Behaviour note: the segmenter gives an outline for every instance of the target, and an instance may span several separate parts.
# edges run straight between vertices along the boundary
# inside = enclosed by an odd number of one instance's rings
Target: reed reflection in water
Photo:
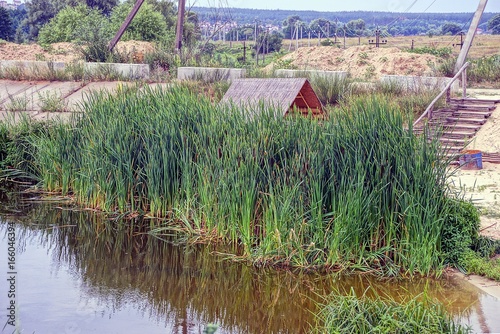
[[[421,280],[389,282],[358,275],[339,277],[334,275],[294,273],[283,271],[257,269],[243,264],[224,261],[215,253],[225,251],[214,246],[181,246],[159,240],[147,234],[149,224],[148,220],[115,221],[94,213],[58,209],[45,205],[35,205],[21,213],[2,214],[2,221],[16,221],[18,242],[21,253],[37,247],[38,253],[51,255],[52,268],[47,269],[48,275],[37,277],[39,290],[44,291],[44,279],[49,281],[56,267],[58,275],[66,275],[77,283],[75,287],[81,298],[76,302],[81,310],[90,309],[99,314],[91,320],[97,332],[102,332],[102,328],[113,328],[120,333],[133,333],[134,323],[148,321],[158,332],[187,333],[201,333],[207,324],[214,323],[220,326],[216,333],[308,333],[315,320],[316,303],[333,292],[347,294],[353,288],[359,295],[365,291],[398,299],[408,299],[425,291],[430,298],[435,298],[446,305],[453,314],[463,313],[477,323],[481,323],[481,292],[457,280]],[[37,308],[44,312],[46,300],[30,300],[31,311]],[[20,323],[36,330],[36,324],[29,324],[28,315]],[[20,313],[23,318],[23,301],[21,296]],[[0,229],[3,236],[6,226],[2,222]],[[68,291],[67,296],[75,295]],[[76,323],[82,319],[73,319]]]

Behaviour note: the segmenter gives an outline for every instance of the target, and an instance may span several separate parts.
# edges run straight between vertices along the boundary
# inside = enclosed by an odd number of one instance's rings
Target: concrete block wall
[[[150,73],[148,64],[134,64],[112,63],[95,63],[86,62],[84,65],[84,72],[85,76],[91,76],[94,74],[105,73],[109,73],[116,74],[122,77],[132,79],[148,79]]]
[[[59,62],[37,61],[29,61],[7,60],[0,60],[0,70],[5,70],[14,68],[18,68],[23,70],[32,72],[41,71],[57,70],[57,71],[65,69],[66,65],[64,62]]]
[[[228,68],[218,68],[196,67],[179,67],[177,71],[177,79],[182,80],[202,80],[211,82],[220,81],[231,81],[235,79],[244,78],[246,77],[246,69]]]
[[[149,70],[149,65],[145,64],[133,64],[111,63],[89,63],[83,63],[85,75],[97,74],[100,72],[114,73],[125,78],[134,79],[145,79],[149,78],[150,71]],[[38,74],[51,70],[58,71],[64,71],[67,65],[63,62],[35,61],[24,61],[2,60],[0,63],[0,70],[3,71],[10,69],[18,68],[24,71],[28,71],[29,73]]]
[[[405,89],[409,91],[415,91],[421,89],[426,89],[430,90],[434,89],[441,90],[445,88],[447,84],[451,81],[451,78],[441,77],[410,76],[389,75],[385,75],[380,78],[381,83],[386,84],[390,84],[401,85]],[[460,88],[459,81],[457,80],[452,84],[451,89],[454,91],[458,91]]]

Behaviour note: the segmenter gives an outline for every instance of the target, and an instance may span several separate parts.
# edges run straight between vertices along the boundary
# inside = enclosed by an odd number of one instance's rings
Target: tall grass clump
[[[320,266],[336,270],[372,268],[389,275],[421,273],[426,274],[439,269],[445,261],[442,252],[442,235],[448,209],[446,195],[447,162],[441,158],[439,145],[414,136],[411,128],[405,130],[405,122],[399,110],[377,97],[354,100],[344,110],[321,122],[311,118],[290,116],[284,119],[271,108],[248,110],[213,105],[206,99],[180,85],[165,90],[132,88],[116,93],[102,92],[91,95],[83,105],[85,112],[70,125],[61,125],[38,139],[36,161],[45,188],[72,193],[80,204],[114,212],[132,212],[164,218],[166,223],[154,226],[154,234],[187,234],[200,240],[217,239],[236,244],[245,257],[253,260],[254,264],[303,267]]]
[[[349,81],[348,79],[340,76],[330,77],[323,75],[317,74],[319,75],[312,75],[310,78],[312,87],[313,87],[320,100],[323,104],[336,104],[348,93]]]
[[[378,296],[371,299],[364,295],[360,298],[352,291],[347,296],[337,295],[331,298],[330,302],[323,306],[318,316],[320,325],[315,329],[319,333],[333,333],[337,334],[348,333],[445,333],[451,334],[472,333],[470,329],[463,326],[449,316],[441,305],[428,301],[424,301],[414,298],[406,302],[398,303],[392,300],[387,301]]]
[[[469,80],[476,83],[487,82],[496,82],[500,80],[500,55],[494,55],[487,57],[482,57],[471,61],[471,65],[467,72]]]

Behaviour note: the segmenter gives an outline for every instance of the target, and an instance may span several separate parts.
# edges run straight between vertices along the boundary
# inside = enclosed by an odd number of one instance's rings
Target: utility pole
[[[137,13],[144,1],[145,0],[138,0],[130,12],[114,37],[110,42],[108,46],[108,51],[112,51],[115,46],[122,36],[124,32],[131,22]]]
[[[296,24],[296,50],[298,50],[299,46],[299,21],[297,21]]]
[[[457,73],[464,64],[471,46],[477,30],[480,21],[483,13],[487,4],[488,0],[480,0],[480,2],[469,29],[459,55],[454,69],[454,73]]]
[[[180,51],[182,46],[183,30],[185,11],[185,6],[186,0],[179,0],[178,5],[178,16],[176,33],[175,48],[178,52]]]

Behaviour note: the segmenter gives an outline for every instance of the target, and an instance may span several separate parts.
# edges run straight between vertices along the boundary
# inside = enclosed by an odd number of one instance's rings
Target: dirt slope
[[[45,49],[36,44],[17,44],[6,42],[2,42],[0,45],[0,60],[18,60],[33,61],[37,60],[42,61],[47,61],[70,62],[81,58],[80,54],[72,43],[55,43]],[[142,61],[145,54],[153,50],[153,44],[149,42],[137,41],[128,41],[126,42],[119,42],[116,47],[116,50],[128,58]]]
[[[352,77],[368,80],[376,80],[382,75],[433,75],[432,65],[439,63],[439,58],[426,54],[417,54],[405,52],[395,47],[381,48],[377,48],[370,46],[356,46],[345,49],[328,46],[316,46],[314,47],[303,47],[293,52],[282,57],[280,63],[290,65],[298,69],[313,69],[337,71],[349,71]],[[280,68],[279,64],[270,64],[267,69]]]

